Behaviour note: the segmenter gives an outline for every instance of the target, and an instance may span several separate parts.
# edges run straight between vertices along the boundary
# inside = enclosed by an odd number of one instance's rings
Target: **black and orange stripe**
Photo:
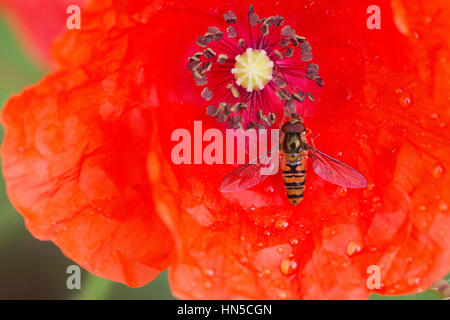
[[[294,205],[298,205],[303,199],[304,190],[305,186],[305,177],[306,173],[303,159],[300,154],[297,154],[293,156],[286,155],[285,161],[283,165],[283,176],[284,182],[286,189],[288,198],[290,203]]]

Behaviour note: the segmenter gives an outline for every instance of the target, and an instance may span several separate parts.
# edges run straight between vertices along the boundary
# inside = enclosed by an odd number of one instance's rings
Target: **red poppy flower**
[[[382,22],[380,31],[367,29],[367,2],[344,1],[290,2],[255,1],[254,12],[247,1],[216,2],[176,1],[92,1],[80,31],[70,31],[55,44],[54,55],[61,69],[9,101],[2,115],[6,133],[2,149],[4,172],[11,201],[25,217],[28,228],[37,238],[53,240],[70,257],[95,274],[134,286],[145,284],[170,264],[170,283],[175,296],[182,298],[257,298],[262,299],[367,298],[370,293],[399,294],[421,291],[449,271],[449,175],[448,93],[450,68],[446,59],[449,48],[447,2],[429,4],[396,0],[380,2]],[[344,189],[328,183],[316,175],[308,159],[304,201],[296,207],[288,203],[281,177],[275,174],[251,189],[233,193],[218,192],[221,181],[236,166],[216,164],[173,164],[171,135],[177,128],[193,129],[194,121],[202,121],[203,132],[209,128],[279,126],[285,108],[295,108],[314,135],[320,133],[314,144],[320,149],[362,171],[368,182],[366,189]],[[249,86],[239,85],[231,62],[248,49],[264,50],[270,61],[294,59],[292,69],[274,68],[272,78],[254,82],[264,94],[248,93]],[[369,266],[378,266],[381,271],[381,288],[368,289]],[[277,92],[284,88],[301,96],[293,105]],[[270,23],[268,35],[262,25]],[[247,108],[236,108],[241,101]]]

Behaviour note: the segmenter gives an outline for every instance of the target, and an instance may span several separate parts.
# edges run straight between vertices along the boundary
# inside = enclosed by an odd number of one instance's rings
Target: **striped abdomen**
[[[303,199],[304,190],[305,186],[305,168],[303,159],[300,154],[293,156],[285,155],[287,156],[283,165],[283,177],[289,201],[291,204],[296,205],[300,203]]]

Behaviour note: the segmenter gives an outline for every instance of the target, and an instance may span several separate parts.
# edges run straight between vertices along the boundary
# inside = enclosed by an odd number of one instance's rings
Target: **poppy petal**
[[[8,194],[13,204],[24,216],[28,229],[39,239],[53,241],[69,257],[94,274],[132,286],[143,286],[169,266],[172,241],[166,227],[156,214],[152,204],[151,189],[146,172],[146,158],[150,129],[148,122],[148,106],[149,86],[144,85],[141,73],[141,64],[135,59],[126,60],[127,29],[109,36],[116,41],[106,41],[101,29],[97,28],[96,32],[89,32],[89,37],[83,37],[83,31],[69,32],[66,39],[78,38],[77,46],[87,48],[94,44],[95,49],[89,52],[93,55],[86,56],[75,50],[73,57],[75,63],[55,73],[44,78],[41,82],[9,100],[3,110],[2,119],[6,132],[2,147],[3,171],[7,185]],[[64,44],[60,42],[54,48],[63,50]],[[68,40],[68,47],[74,44]],[[99,10],[101,16],[107,14]]]

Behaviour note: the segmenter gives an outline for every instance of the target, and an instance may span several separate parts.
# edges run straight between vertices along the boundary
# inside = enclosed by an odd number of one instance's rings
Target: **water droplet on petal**
[[[361,250],[361,244],[357,242],[352,241],[348,244],[347,249],[347,255],[351,257],[352,256],[355,254],[359,253]]]
[[[265,191],[271,193],[275,192],[274,191],[274,188],[272,186],[268,186],[270,187],[267,187]]]
[[[284,218],[279,218],[281,219],[277,219],[275,223],[275,228],[279,230],[285,230],[289,225],[288,220]]]
[[[439,209],[441,211],[447,211],[448,209],[448,205],[446,203],[442,202],[441,204],[440,202]]]
[[[375,184],[371,183],[372,184],[367,184],[367,187],[366,187],[368,191],[373,191],[375,188]]]
[[[203,271],[205,275],[210,277],[214,276],[214,272],[215,273],[213,269],[204,269]]]
[[[277,250],[279,253],[283,253],[284,252],[284,248],[282,247],[278,247]]]
[[[346,196],[347,192],[347,188],[345,187],[340,186],[340,187],[337,188],[337,194],[341,197],[342,197]]]
[[[428,208],[424,205],[420,205],[419,208],[419,210],[424,211],[428,210],[426,209]]]
[[[287,298],[287,294],[285,292],[281,291],[279,293],[278,291],[277,297],[278,295],[278,299],[285,299]]]
[[[402,107],[409,107],[412,103],[412,96],[409,92],[405,92],[403,93],[402,93],[399,99],[399,102]]]
[[[409,278],[407,281],[408,285],[411,286],[418,285],[420,282],[420,278]]]
[[[292,246],[296,246],[298,243],[298,239],[291,239],[290,242],[291,247]]]
[[[443,167],[444,166],[438,165],[436,166],[435,167],[432,172],[433,177],[438,178],[442,177],[445,171]]]
[[[280,269],[283,274],[286,275],[290,275],[294,273],[297,268],[297,262],[294,261],[289,259],[283,259],[280,265]]]

